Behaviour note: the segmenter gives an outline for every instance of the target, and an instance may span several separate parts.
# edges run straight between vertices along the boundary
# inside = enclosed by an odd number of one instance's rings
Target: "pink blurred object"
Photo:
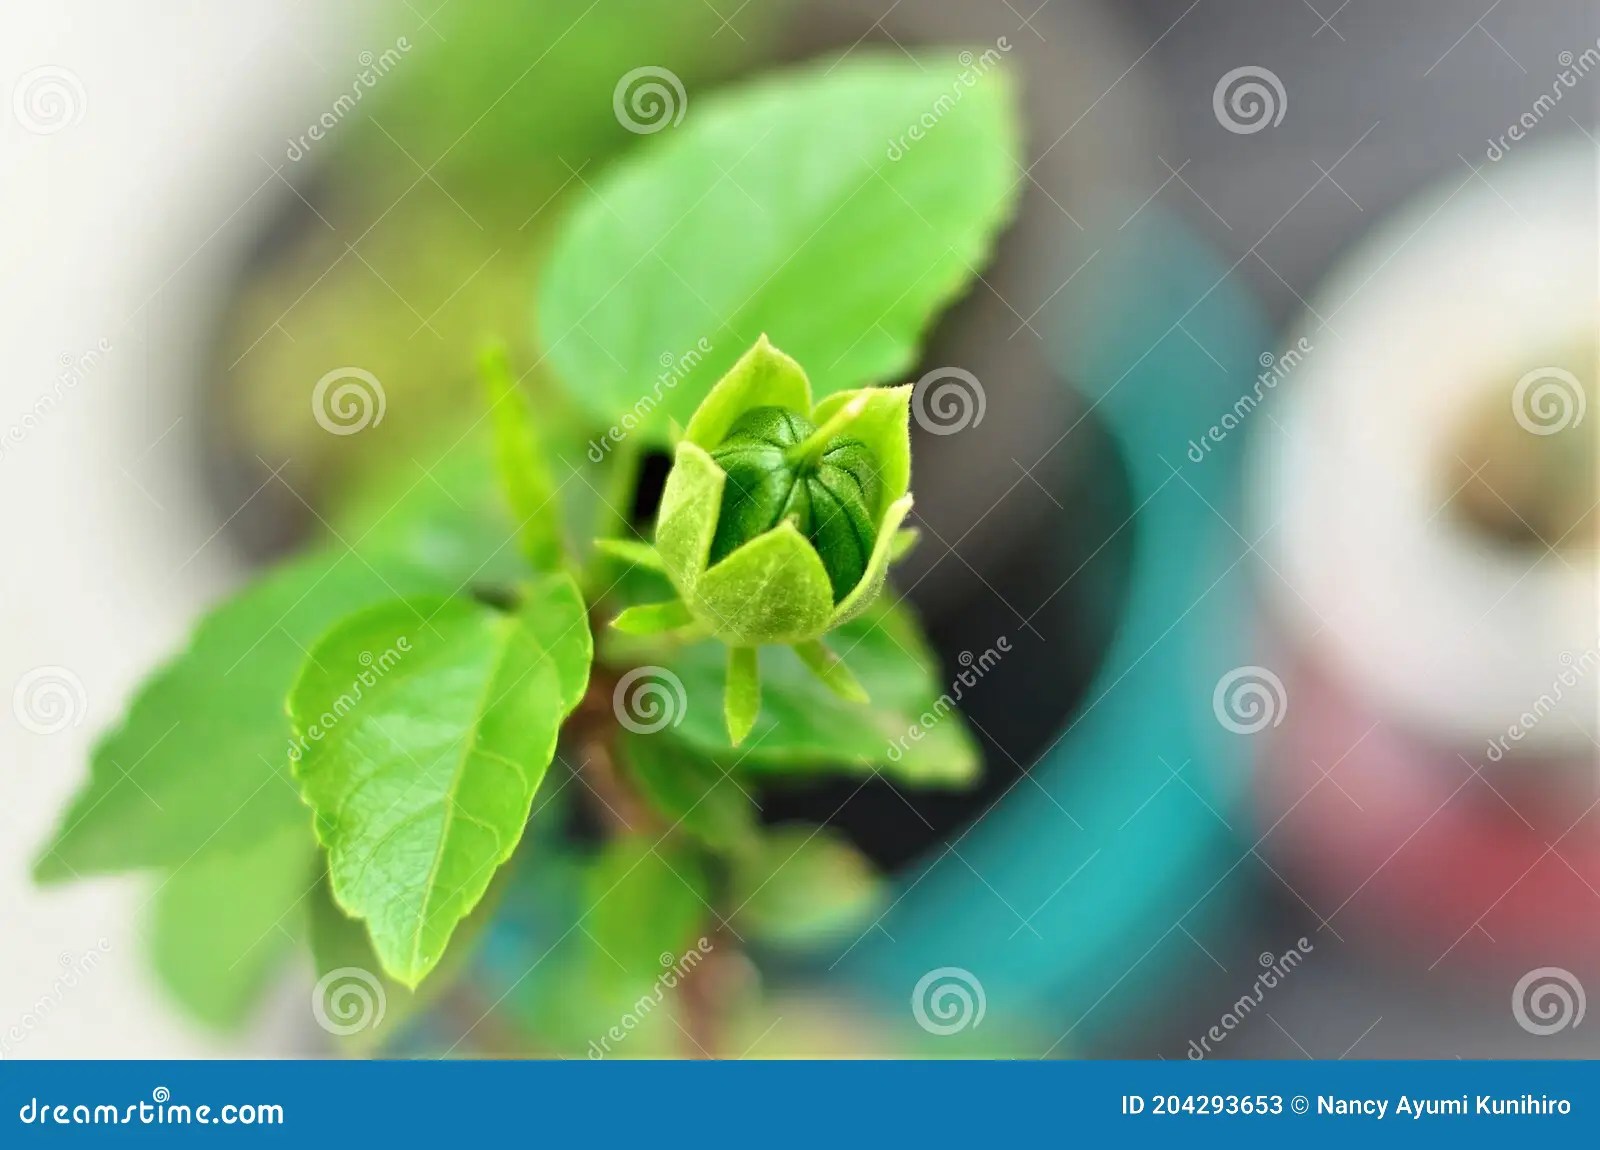
[[[1430,745],[1365,707],[1304,655],[1284,662],[1287,706],[1266,750],[1256,784],[1264,830],[1262,848],[1291,868],[1290,882],[1334,930],[1366,929],[1436,966],[1450,960],[1495,968],[1600,958],[1600,772],[1593,763],[1518,761],[1516,776],[1504,769],[1485,770],[1481,749],[1462,754]],[[1588,779],[1588,798],[1547,784],[1551,777]]]

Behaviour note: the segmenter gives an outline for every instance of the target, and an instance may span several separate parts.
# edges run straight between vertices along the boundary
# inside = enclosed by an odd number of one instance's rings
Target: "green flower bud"
[[[757,407],[741,415],[711,455],[727,476],[708,561],[714,565],[745,543],[789,519],[816,549],[830,580],[835,604],[862,579],[877,535],[875,516],[881,485],[870,449],[859,440],[838,436],[814,443],[817,429],[803,415],[778,407]]]
[[[695,621],[730,645],[794,644],[814,640],[866,608],[882,588],[894,536],[910,508],[909,386],[840,392],[814,405],[805,372],[763,338],[707,393],[678,444],[658,515],[655,544],[663,567]]]
[[[813,405],[809,381],[800,366],[762,337],[707,394],[678,442],[658,514],[653,552],[612,540],[605,549],[632,562],[644,562],[668,576],[680,602],[629,607],[614,625],[637,635],[673,630],[715,636],[730,647],[726,707],[730,736],[736,744],[747,734],[760,706],[756,651],[762,645],[790,645],[831,690],[856,701],[865,697],[844,664],[819,641],[823,635],[864,611],[882,590],[889,563],[903,553],[913,533],[900,528],[910,508],[910,385],[838,392]]]

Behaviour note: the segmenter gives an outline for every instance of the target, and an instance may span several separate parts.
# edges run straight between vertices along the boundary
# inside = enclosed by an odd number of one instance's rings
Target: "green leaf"
[[[35,865],[42,882],[151,867],[176,868],[203,853],[247,851],[286,826],[305,827],[305,813],[289,771],[291,728],[283,704],[308,647],[340,616],[392,597],[454,590],[455,583],[426,564],[344,551],[320,552],[289,562],[213,611],[199,625],[188,649],[150,677],[136,695],[121,725],[105,735],[93,752],[90,778],[63,816],[60,828]]]
[[[824,685],[838,697],[852,703],[864,704],[870,702],[870,697],[844,661],[834,654],[821,639],[794,645],[794,651],[801,660]]]
[[[665,574],[665,568],[654,546],[639,540],[616,538],[604,538],[595,541],[595,549],[602,554],[630,565],[641,567],[649,571]]]
[[[846,702],[821,683],[793,650],[778,646],[762,651],[763,707],[760,731],[742,747],[734,748],[728,739],[720,703],[723,688],[725,647],[714,641],[675,648],[610,632],[605,638],[605,657],[620,664],[652,664],[670,671],[683,685],[687,703],[669,734],[712,758],[738,763],[740,773],[814,773],[843,768],[861,772],[879,767],[887,777],[913,785],[963,785],[976,779],[981,765],[980,754],[958,711],[956,693],[923,637],[911,610],[884,597],[859,617],[828,636],[833,652],[848,665],[872,700],[868,706]]]
[[[727,850],[749,845],[757,829],[752,800],[728,770],[663,734],[646,735],[628,734],[619,741],[619,752],[625,768],[644,799],[671,825],[671,830],[680,828],[711,848]]]
[[[759,673],[759,654],[756,647],[728,647],[724,696],[725,721],[730,742],[736,746],[744,741],[757,719],[761,705],[761,689]]]
[[[484,897],[457,929],[445,959],[426,985],[412,991],[386,976],[363,923],[345,914],[335,902],[326,866],[304,900],[313,962],[318,979],[312,993],[313,1015],[341,1052],[351,1057],[371,1054],[398,1035],[406,1024],[448,989],[453,975],[465,967],[499,907],[517,863],[500,868]]]
[[[536,429],[531,408],[511,374],[504,350],[498,348],[483,354],[479,367],[486,386],[494,430],[498,470],[518,526],[518,536],[524,552],[535,570],[552,572],[562,564],[564,550],[561,537],[558,492]]]
[[[680,599],[665,602],[633,605],[626,608],[613,620],[612,626],[627,634],[646,636],[681,630],[692,625],[695,621],[687,606]]]
[[[732,925],[741,935],[782,945],[805,946],[835,940],[866,925],[885,903],[885,885],[868,862],[844,837],[822,827],[785,827],[765,835],[754,850],[736,859],[731,881]]]
[[[538,301],[541,341],[559,377],[602,424],[635,407],[665,353],[678,355],[707,341],[712,345],[640,420],[636,433],[664,441],[672,424],[686,425],[698,401],[763,332],[808,369],[816,396],[891,379],[913,367],[920,336],[981,265],[1021,186],[1011,84],[998,69],[963,87],[960,65],[949,57],[913,59],[856,54],[847,59],[781,74],[696,103],[682,124],[617,164],[571,216],[552,250]],[[898,149],[893,143],[932,114],[940,118],[918,141]]]
[[[317,867],[317,851],[303,824],[281,827],[240,853],[210,853],[180,866],[166,877],[152,898],[150,929],[152,960],[157,974],[171,994],[199,1020],[218,1029],[231,1030],[243,1025],[264,995],[288,946],[298,939],[303,919],[302,904],[312,889]]]
[[[917,545],[920,540],[920,530],[916,528],[902,528],[894,534],[889,551],[889,560],[891,564],[905,558]]]
[[[466,598],[386,603],[345,620],[317,644],[290,695],[290,709],[303,752],[296,769],[304,797],[316,813],[317,836],[327,847],[334,894],[344,911],[365,920],[385,971],[413,988],[437,964],[457,923],[472,909],[519,841],[537,788],[553,756],[560,725],[584,694],[592,652],[584,604],[570,578],[555,575],[532,587],[520,611],[507,616]]]
[[[517,528],[501,483],[492,432],[486,419],[483,426],[449,445],[439,456],[401,459],[343,490],[331,494],[330,533],[336,541],[354,548],[385,572],[389,564],[403,564],[438,575],[441,591],[452,591],[470,584],[505,585],[528,577],[528,564],[517,545]],[[566,493],[581,484],[567,484]]]
[[[706,876],[692,853],[666,839],[660,842],[648,835],[624,835],[608,843],[585,878],[587,908],[580,924],[599,952],[592,960],[601,983],[617,987],[624,1001],[656,978],[703,935],[709,911]]]

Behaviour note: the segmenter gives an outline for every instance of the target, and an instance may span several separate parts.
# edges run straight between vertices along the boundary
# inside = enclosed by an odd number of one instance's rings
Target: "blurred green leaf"
[[[621,79],[645,61],[680,78],[688,99],[698,99],[701,81],[727,72],[760,52],[776,15],[793,6],[791,0],[765,0],[735,12],[669,0],[476,0],[424,10],[396,3],[385,36],[406,36],[413,48],[365,95],[354,131],[355,161],[406,186],[419,174],[407,154],[424,165],[456,195],[476,205],[495,193],[517,203],[519,223],[539,208],[550,190],[572,178],[562,158],[579,168],[584,157],[604,157],[639,139],[616,115],[613,97]],[[379,52],[388,45],[376,41],[366,46]]]
[[[844,837],[824,827],[785,826],[765,834],[754,849],[735,858],[730,895],[732,928],[746,937],[785,946],[805,946],[823,943],[864,927],[885,902],[885,885],[868,862]]]
[[[627,734],[619,740],[619,754],[630,777],[644,798],[666,820],[714,849],[735,849],[752,842],[757,826],[751,798],[721,766],[663,734]]]
[[[586,912],[580,925],[600,951],[593,964],[603,981],[632,993],[654,981],[703,935],[709,910],[706,878],[695,854],[669,840],[642,833],[621,836],[608,843],[591,866],[585,880]]]
[[[688,608],[681,600],[672,600],[659,603],[634,605],[626,608],[612,620],[611,626],[624,633],[642,636],[650,636],[676,631],[680,632],[694,625],[693,617]]]
[[[530,567],[517,546],[517,526],[500,482],[492,435],[486,425],[434,456],[396,461],[344,489],[328,511],[330,536],[347,541],[380,567],[396,561],[437,573],[447,591],[463,590],[472,585],[509,585],[527,577]],[[583,484],[567,484],[566,491]]]
[[[870,702],[870,698],[843,660],[837,657],[823,640],[814,640],[807,643],[793,645],[795,653],[825,687],[841,699],[851,703],[864,704]]]
[[[856,55],[830,64],[781,74],[690,104],[683,121],[619,163],[575,209],[552,249],[538,298],[540,340],[559,377],[603,424],[631,409],[640,422],[636,431],[664,441],[671,424],[685,424],[702,396],[763,333],[809,369],[816,397],[889,379],[913,366],[920,337],[936,313],[955,298],[981,264],[1018,194],[1017,133],[1008,78],[997,70],[963,88],[954,56],[916,60]],[[923,138],[907,146],[894,146],[915,124]],[[663,356],[676,363],[671,377],[662,376]]]
[[[499,476],[513,513],[517,534],[527,558],[536,571],[555,571],[563,561],[559,502],[548,459],[539,438],[529,401],[513,378],[503,349],[495,349],[482,356],[481,368],[490,404]]]
[[[610,840],[584,873],[582,915],[574,933],[576,944],[565,951],[563,965],[551,971],[553,997],[561,1003],[552,1011],[552,994],[543,995],[545,1020],[555,1025],[562,1043],[587,1050],[589,1056],[662,1057],[683,1046],[681,985],[708,953],[709,886],[697,856],[680,840],[635,833]]]
[[[553,755],[560,726],[585,691],[592,652],[584,602],[569,578],[556,575],[532,587],[517,614],[507,616],[468,599],[414,599],[384,604],[346,619],[316,645],[290,695],[290,710],[303,751],[295,769],[305,798],[315,811],[318,836],[327,847],[334,894],[341,908],[365,921],[384,970],[413,988],[438,962],[458,922],[477,904],[495,872],[519,843],[535,794]]]
[[[219,1029],[234,1029],[244,1023],[263,997],[289,946],[300,937],[303,911],[316,872],[317,854],[304,822],[282,826],[238,853],[208,854],[181,865],[168,874],[153,897],[150,924],[152,958],[156,972],[169,992],[196,1018]]]

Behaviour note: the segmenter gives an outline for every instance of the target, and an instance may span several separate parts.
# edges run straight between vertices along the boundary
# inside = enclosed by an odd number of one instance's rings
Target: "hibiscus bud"
[[[859,440],[842,436],[821,437],[806,417],[778,406],[753,408],[741,415],[711,456],[723,469],[727,478],[708,560],[714,565],[743,544],[788,519],[817,551],[831,584],[835,604],[858,583],[866,569],[877,534],[875,512],[881,487],[870,449]]]
[[[729,646],[728,726],[735,744],[746,734],[760,704],[755,650],[764,645],[789,645],[833,690],[850,699],[865,697],[845,666],[820,643],[822,636],[864,611],[882,590],[888,566],[903,550],[909,534],[900,528],[910,508],[910,385],[837,392],[813,404],[809,380],[797,363],[761,338],[709,392],[699,405],[677,446],[658,512],[653,551],[641,558],[667,575],[679,597],[677,602],[629,607],[614,624],[637,635],[669,630],[712,635]],[[612,544],[613,552],[640,561],[637,547]]]

